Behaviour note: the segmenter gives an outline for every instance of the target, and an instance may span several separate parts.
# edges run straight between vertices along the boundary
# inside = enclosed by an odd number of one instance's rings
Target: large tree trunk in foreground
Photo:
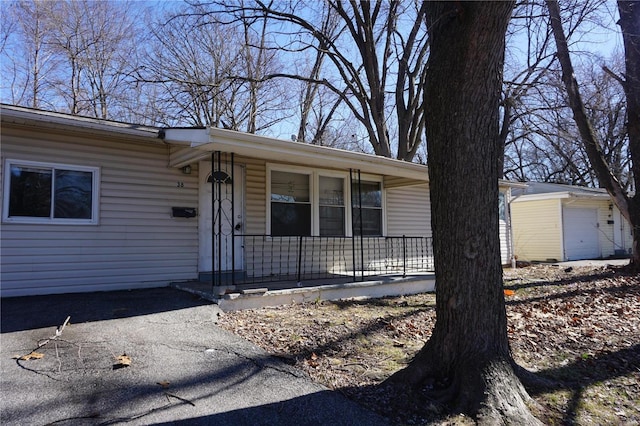
[[[620,17],[619,24],[622,31],[625,50],[625,83],[624,88],[627,101],[627,130],[629,141],[629,148],[631,156],[635,193],[633,197],[629,197],[629,220],[633,230],[633,255],[632,262],[635,269],[640,270],[640,1],[618,0],[618,7]]]
[[[396,383],[408,383],[416,389],[431,388],[452,409],[475,416],[481,424],[539,424],[525,404],[532,401],[514,372],[506,330],[506,315],[500,258],[498,221],[499,107],[505,44],[505,33],[514,2],[428,2],[427,21],[431,46],[426,87],[426,128],[436,277],[436,323],[432,336],[408,367],[388,379]]]
[[[600,183],[607,191],[620,211],[629,222],[633,231],[633,252],[631,262],[631,268],[640,269],[640,197],[637,192],[640,179],[640,36],[640,2],[622,1],[618,2],[621,18],[619,22],[622,29],[625,47],[626,78],[624,88],[627,101],[627,126],[636,194],[632,197],[626,193],[608,165],[583,103],[571,61],[567,42],[561,22],[560,9],[557,0],[546,0],[557,49],[557,54],[562,70],[562,78],[577,127],[591,165]]]

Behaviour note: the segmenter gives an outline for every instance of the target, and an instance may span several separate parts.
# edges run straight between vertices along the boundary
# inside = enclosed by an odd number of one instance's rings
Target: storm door
[[[199,268],[202,277],[203,273],[213,280],[216,285],[234,285],[235,277],[243,272],[243,242],[244,178],[243,167],[233,164],[233,156],[215,152],[211,161],[204,161],[200,163],[200,215],[200,229],[199,233],[200,245]]]

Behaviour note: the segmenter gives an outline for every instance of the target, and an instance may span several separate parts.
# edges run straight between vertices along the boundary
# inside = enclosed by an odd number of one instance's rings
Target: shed
[[[630,254],[632,239],[630,226],[614,204],[606,190],[599,188],[588,188],[569,185],[534,182],[529,182],[525,189],[514,190],[514,197],[511,203],[511,214],[515,254],[520,261],[562,261],[605,258],[615,256],[625,256]]]

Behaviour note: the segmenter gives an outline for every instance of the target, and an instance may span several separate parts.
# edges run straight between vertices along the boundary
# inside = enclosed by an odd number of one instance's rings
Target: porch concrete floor
[[[212,286],[211,282],[192,281],[171,283],[172,287],[198,295],[204,299],[212,301],[218,304],[222,310],[229,311],[281,305],[291,303],[300,303],[319,300],[334,300],[354,298],[374,298],[414,294],[435,291],[435,275],[431,273],[417,273],[405,276],[399,275],[380,275],[364,277],[362,281],[354,281],[352,277],[339,277],[304,281],[299,284],[295,281],[286,281],[264,282],[230,286]]]

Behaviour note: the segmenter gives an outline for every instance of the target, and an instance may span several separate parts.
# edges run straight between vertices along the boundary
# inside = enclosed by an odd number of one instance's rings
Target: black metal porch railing
[[[279,281],[293,281],[298,283],[309,280],[326,279],[347,279],[355,281],[363,280],[367,277],[386,275],[404,275],[434,271],[432,244],[431,237],[338,237],[246,235],[235,235],[235,246],[242,246],[242,259],[235,263],[243,266],[222,274],[213,272],[215,285],[248,284]]]

